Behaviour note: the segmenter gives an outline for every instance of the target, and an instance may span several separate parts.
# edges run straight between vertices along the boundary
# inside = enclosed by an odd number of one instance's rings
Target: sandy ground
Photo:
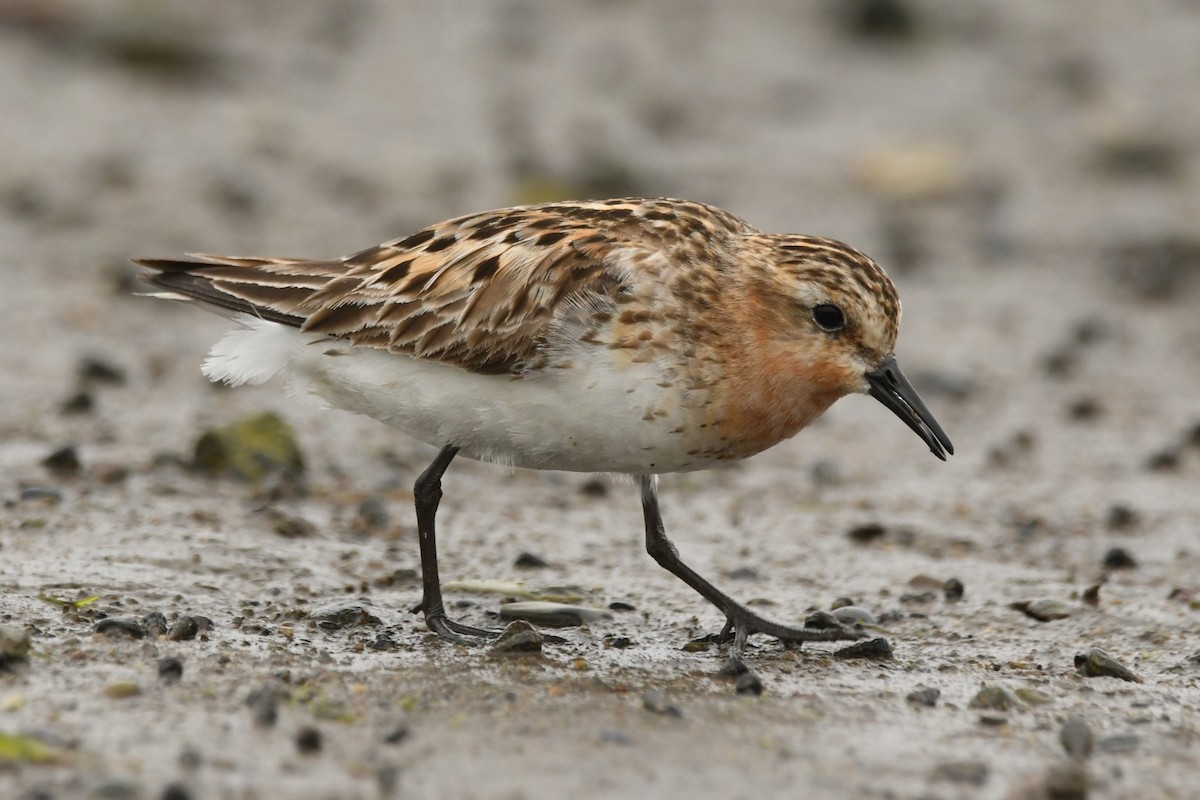
[[[1200,8],[1195,1],[912,3],[910,25],[877,11],[891,3],[527,2],[28,2],[0,0],[0,301],[9,338],[0,359],[0,622],[32,633],[32,655],[0,672],[0,734],[43,742],[50,762],[0,756],[2,798],[1083,797],[1200,797],[1200,545],[1200,227]],[[624,481],[454,464],[441,517],[444,576],[574,586],[589,606],[632,605],[532,657],[504,658],[436,642],[406,610],[419,598],[410,484],[433,452],[370,421],[313,408],[270,387],[229,391],[205,383],[197,366],[225,324],[217,318],[133,296],[127,257],[203,251],[329,256],[352,251],[451,215],[551,196],[668,194],[719,203],[767,230],[821,233],[859,244],[893,271],[906,304],[899,356],[954,439],[959,454],[944,465],[873,401],[848,398],[797,439],[732,469],[664,479],[666,523],[690,563],[769,615],[795,622],[845,596],[879,616],[893,661],[838,660],[831,645],[792,650],[759,640],[746,659],[766,691],[739,696],[718,652],[684,652],[682,645],[721,624],[715,612],[643,554],[636,489]],[[182,467],[201,431],[269,408],[294,425],[309,465],[303,498],[194,474]],[[194,641],[93,635],[99,617],[207,615],[216,627]],[[311,610],[341,601],[366,605],[377,620],[329,632],[310,619]],[[1109,651],[1143,681],[1081,676],[1073,659],[1093,646]],[[1081,718],[1096,740],[1095,753],[1072,768],[1059,736],[1067,719]],[[486,623],[504,596],[449,593],[464,618]],[[45,468],[43,458],[70,443],[83,465],[74,478]],[[1036,622],[1010,603],[1058,600],[1066,619]],[[969,707],[988,684],[1020,696],[1009,709]],[[379,500],[389,519],[374,530],[359,523],[361,500]],[[306,537],[280,536],[280,514],[313,523]],[[678,714],[647,710],[644,693],[658,688]],[[941,690],[933,708],[905,700],[918,686]],[[117,383],[83,367],[89,357],[120,370]],[[1137,566],[1107,570],[1111,548],[1122,547]],[[83,389],[92,410],[63,414],[63,404]],[[538,571],[513,566],[525,550],[550,562]],[[38,596],[97,601],[66,612]],[[179,659],[182,679],[161,680],[159,662]],[[957,603],[936,587],[952,577],[966,586]],[[859,543],[849,533],[879,523],[883,536]],[[1100,583],[1098,606],[1082,595]]]

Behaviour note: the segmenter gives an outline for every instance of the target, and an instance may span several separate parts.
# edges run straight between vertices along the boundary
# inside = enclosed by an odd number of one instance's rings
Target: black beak
[[[948,454],[953,454],[953,447],[946,434],[901,371],[893,354],[883,359],[877,368],[865,375],[870,387],[869,393],[903,420],[929,447],[932,453],[944,461]]]

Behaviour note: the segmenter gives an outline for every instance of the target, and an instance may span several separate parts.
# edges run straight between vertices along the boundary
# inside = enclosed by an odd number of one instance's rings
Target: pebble
[[[877,625],[877,619],[873,613],[866,609],[861,607],[851,605],[847,605],[836,609],[831,614],[841,625],[852,626],[856,624],[873,625]]]
[[[168,626],[165,616],[160,612],[151,612],[143,616],[142,621],[144,631],[148,636],[155,637],[166,635],[168,632]]]
[[[655,714],[677,718],[682,717],[682,713],[678,707],[671,703],[665,692],[660,689],[648,689],[642,695],[643,706],[645,710]]]
[[[1120,504],[1114,504],[1108,510],[1106,518],[1106,524],[1109,529],[1114,530],[1126,530],[1135,527],[1139,521],[1139,516],[1137,512],[1128,505]]]
[[[19,495],[20,502],[37,502],[47,505],[57,505],[63,501],[63,495],[61,491],[53,487],[31,486],[22,489]]]
[[[165,786],[159,800],[191,800],[192,795],[185,786],[179,783],[172,783]]]
[[[751,567],[743,566],[735,569],[729,572],[726,577],[731,580],[740,581],[754,581],[758,580],[760,576],[757,570]]]
[[[545,638],[539,633],[526,621],[518,620],[511,623],[504,628],[500,635],[490,646],[489,650],[492,654],[501,655],[534,654],[541,653]]]
[[[613,619],[612,613],[606,610],[574,605],[544,601],[519,601],[502,605],[499,613],[502,620],[522,620],[550,627],[574,627],[589,622],[607,621]]]
[[[965,587],[961,580],[954,578],[947,579],[942,587],[943,595],[946,601],[951,602],[957,602],[961,600],[965,593]]]
[[[310,538],[318,534],[319,530],[315,524],[300,516],[284,512],[276,508],[266,508],[263,513],[269,522],[274,532],[278,535],[288,539]]]
[[[1055,702],[1055,696],[1046,691],[1033,687],[1021,687],[1014,691],[1015,696],[1022,702],[1031,706],[1038,706],[1049,705]]]
[[[985,762],[977,761],[956,761],[952,762],[945,762],[936,766],[932,776],[934,780],[966,784],[978,787],[983,786],[990,774],[990,768]]]
[[[95,406],[95,401],[91,393],[85,390],[81,390],[76,392],[63,401],[60,407],[60,413],[67,415],[86,414],[94,410]]]
[[[763,693],[764,687],[761,679],[755,673],[747,671],[738,676],[735,682],[735,690],[737,694],[759,696]]]
[[[1097,750],[1106,753],[1115,754],[1132,752],[1137,750],[1141,743],[1141,737],[1135,734],[1116,734],[1101,738],[1097,744]]]
[[[113,699],[124,699],[140,695],[142,692],[141,688],[135,681],[117,681],[106,686],[103,691],[106,696]]]
[[[615,601],[608,604],[608,608],[613,611],[622,612],[631,612],[636,611],[636,606],[630,602],[624,601]]]
[[[302,754],[309,755],[314,754],[320,751],[322,746],[322,734],[316,727],[311,725],[300,728],[295,737],[295,742],[297,750]]]
[[[194,465],[197,470],[208,475],[232,477],[249,482],[259,482],[273,474],[299,475],[303,473],[304,461],[292,428],[277,414],[268,412],[244,418],[226,426],[205,431],[198,439],[194,451]]]
[[[1068,603],[1052,598],[1041,598],[1029,601],[1020,601],[1011,603],[1009,607],[1019,611],[1036,620],[1044,622],[1059,620],[1070,617],[1076,609]]]
[[[383,738],[384,742],[390,744],[398,744],[408,739],[411,733],[411,728],[406,720],[401,720],[392,725],[385,734]]]
[[[1112,570],[1119,570],[1132,569],[1137,567],[1137,562],[1131,554],[1123,547],[1113,547],[1105,554],[1102,563],[1105,569]]]
[[[605,637],[603,641],[605,646],[614,649],[626,649],[632,647],[635,643],[632,639],[626,636],[614,636],[610,635]]]
[[[1078,717],[1071,717],[1065,722],[1060,731],[1060,741],[1064,749],[1070,757],[1079,760],[1083,760],[1091,756],[1095,747],[1095,736],[1086,721]]]
[[[821,610],[812,613],[804,620],[804,627],[818,629],[828,629],[841,627],[841,623],[833,613]]]
[[[1015,694],[1006,688],[996,684],[990,684],[980,689],[968,703],[968,708],[975,710],[1008,711],[1020,705],[1020,701]]]
[[[58,477],[72,477],[78,475],[82,466],[77,450],[74,445],[68,444],[57,449],[44,458],[41,463],[45,468]]]
[[[887,532],[885,527],[878,523],[867,523],[853,527],[847,532],[847,536],[853,541],[859,544],[865,544],[873,542],[883,537]]]
[[[182,678],[184,667],[180,659],[172,657],[164,657],[158,663],[157,670],[159,678],[166,683],[173,683],[177,682]]]
[[[849,645],[833,652],[833,657],[841,659],[858,659],[893,660],[894,654],[890,643],[886,638],[881,637]]]
[[[270,727],[276,724],[278,717],[278,707],[282,692],[277,685],[272,682],[262,684],[247,696],[246,705],[250,708],[255,724],[261,727]]]
[[[1112,677],[1131,682],[1141,683],[1142,679],[1101,648],[1092,647],[1074,657],[1074,663],[1080,674],[1086,677]]]
[[[906,697],[906,701],[914,706],[935,707],[940,697],[940,689],[932,687],[919,686],[918,688],[909,693]]]
[[[353,527],[358,530],[377,531],[382,531],[387,529],[390,523],[390,516],[386,505],[380,497],[371,496],[364,499],[358,506],[354,520]]]
[[[78,378],[82,381],[112,385],[120,385],[126,383],[126,377],[123,369],[97,356],[91,356],[82,358],[77,369]]]
[[[96,622],[93,628],[94,633],[108,635],[124,635],[136,639],[141,639],[145,637],[146,633],[144,625],[141,620],[130,617],[106,617]]]
[[[377,625],[381,623],[380,619],[373,614],[366,605],[356,601],[348,601],[322,606],[309,612],[309,619],[315,622],[319,629],[330,632],[366,625]]]
[[[210,618],[199,615],[180,615],[171,625],[167,635],[168,639],[174,641],[190,640],[195,639],[198,635],[207,633],[214,628],[214,623]]]
[[[1087,605],[1094,608],[1099,606],[1100,602],[1100,596],[1101,584],[1093,584],[1083,591],[1080,599]]]
[[[617,729],[605,729],[600,731],[598,737],[600,742],[610,744],[626,746],[633,744],[633,739],[627,732]]]
[[[549,565],[547,561],[541,557],[528,551],[523,551],[514,561],[514,567],[525,569],[540,569],[545,568]]]
[[[0,623],[0,669],[4,669],[16,662],[27,659],[31,648],[31,633],[26,629]]]

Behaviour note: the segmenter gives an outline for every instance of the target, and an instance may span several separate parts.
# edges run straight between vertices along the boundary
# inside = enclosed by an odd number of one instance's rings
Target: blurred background
[[[228,392],[205,383],[197,365],[227,325],[219,318],[140,298],[130,258],[191,252],[316,257],[344,255],[457,214],[554,199],[666,194],[720,205],[764,230],[840,237],[871,254],[895,277],[905,304],[899,359],[953,438],[959,455],[941,465],[887,412],[859,397],[840,403],[812,430],[740,467],[667,481],[664,511],[689,537],[679,543],[700,564],[759,565],[789,609],[830,599],[839,589],[788,582],[797,574],[845,578],[861,596],[877,597],[915,573],[950,569],[967,584],[977,629],[995,632],[1016,587],[1039,581],[1061,595],[1090,580],[1115,546],[1141,566],[1126,579],[1126,612],[1142,622],[1195,614],[1166,587],[1198,593],[1200,508],[1194,496],[1200,465],[1200,10],[1198,0],[988,0],[816,0],[807,3],[713,0],[429,0],[0,0],[0,316],[8,333],[0,364],[0,516],[71,534],[58,540],[11,534],[0,576],[26,588],[62,573],[77,585],[102,583],[93,556],[105,551],[113,587],[126,578],[114,565],[142,554],[145,586],[167,585],[183,569],[145,554],[167,545],[161,525],[186,538],[211,522],[206,543],[251,570],[263,555],[239,538],[247,517],[237,491],[155,473],[163,452],[187,455],[202,427],[271,406],[300,426],[318,496],[307,512],[333,524],[329,537],[287,543],[285,560],[325,576],[335,595],[353,562],[332,553],[353,536],[331,487],[385,492],[399,525],[409,525],[407,486],[431,454],[369,421],[315,412],[268,387]],[[460,541],[507,543],[451,551],[448,572],[478,567],[506,575],[519,540],[564,564],[562,577],[636,589],[655,568],[637,551],[640,521],[629,486],[578,511],[571,491],[588,476],[507,475],[459,463],[453,472],[496,526],[452,522]],[[847,560],[856,546],[837,534],[875,517],[919,532],[878,559]],[[1025,630],[986,644],[1009,658],[1071,665],[1049,637],[1025,648]],[[677,601],[661,651],[678,657],[673,630],[697,610],[687,592],[654,575],[646,589]],[[67,499],[48,511],[9,498],[49,483]],[[44,458],[63,444],[79,447],[73,479]],[[611,538],[559,536],[572,525],[624,532]],[[414,565],[411,538],[380,561]],[[730,556],[729,530],[763,531]],[[269,579],[258,574],[229,593],[254,593]]]

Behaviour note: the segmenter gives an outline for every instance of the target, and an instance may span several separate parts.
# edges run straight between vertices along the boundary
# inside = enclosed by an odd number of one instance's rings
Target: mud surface
[[[1200,783],[1200,543],[1200,152],[1200,5],[1187,1],[1067,3],[623,3],[45,2],[0,1],[0,269],[7,344],[0,353],[0,622],[31,633],[32,654],[0,671],[0,733],[46,749],[0,756],[0,797],[228,798],[857,797],[865,798],[1196,797]],[[456,214],[554,196],[668,194],[719,203],[764,228],[845,238],[875,255],[895,276],[906,305],[899,357],[955,441],[959,454],[943,465],[887,412],[866,398],[848,398],[797,439],[733,468],[663,480],[665,519],[686,560],[765,614],[794,623],[844,597],[873,613],[895,652],[892,661],[835,659],[835,645],[791,650],[757,639],[746,659],[765,691],[738,695],[720,651],[686,652],[687,641],[720,628],[718,614],[643,554],[636,487],[618,480],[454,463],[441,516],[443,576],[571,588],[585,606],[625,608],[533,656],[503,658],[434,641],[407,610],[419,599],[410,484],[434,453],[371,421],[316,409],[271,387],[230,391],[206,384],[197,367],[226,324],[217,318],[132,295],[130,257],[201,251],[320,256],[344,254]],[[295,426],[307,463],[304,492],[199,476],[184,466],[202,430],[271,409]],[[92,633],[99,618],[210,618],[194,640]],[[1074,659],[1100,647],[1142,680],[1082,676]],[[504,596],[449,592],[463,620],[490,625]],[[339,602],[363,609],[317,621],[311,612]],[[66,610],[38,597],[96,601]],[[952,577],[966,589],[956,602],[941,587]],[[549,565],[514,567],[524,551]]]

